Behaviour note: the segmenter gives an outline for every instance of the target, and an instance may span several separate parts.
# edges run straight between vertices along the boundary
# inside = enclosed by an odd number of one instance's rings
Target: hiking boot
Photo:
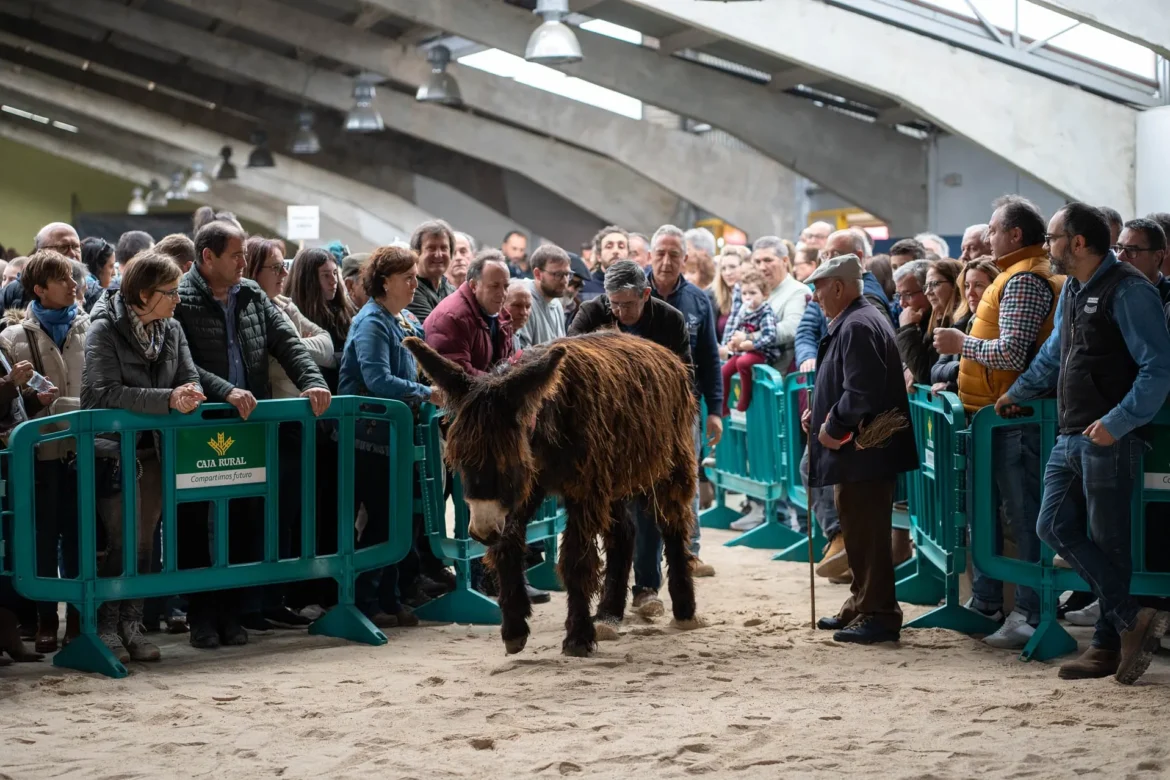
[[[963,607],[979,613],[997,623],[1001,623],[1004,619],[1004,614],[1001,608],[994,608],[975,597],[971,597]]]
[[[833,616],[829,617],[824,617],[819,619],[816,624],[816,628],[820,630],[831,631],[839,631],[848,627],[850,621],[847,621],[839,616]]]
[[[888,628],[882,625],[874,618],[870,616],[863,616],[847,627],[834,633],[833,641],[845,643],[870,644],[885,642],[897,642],[900,637],[900,630]]]
[[[1058,675],[1059,679],[1093,679],[1111,676],[1117,672],[1120,660],[1119,652],[1090,647],[1087,651],[1077,658],[1060,665]]]
[[[380,611],[372,615],[367,615],[368,619],[378,628],[395,628],[399,625],[397,616],[384,612]]]
[[[121,640],[130,660],[144,662],[154,662],[159,660],[161,656],[159,648],[154,644],[146,639],[140,623],[135,621],[121,623],[119,633]]]
[[[124,665],[130,661],[130,655],[124,645],[118,630],[118,625],[121,607],[120,602],[104,602],[98,609],[96,629],[99,639],[111,652],[118,661]]]
[[[1005,620],[1002,626],[995,632],[985,637],[983,641],[987,645],[1001,649],[1023,649],[1034,634],[1035,628],[1028,623],[1025,615],[1017,611],[1013,611]]]
[[[641,617],[646,618],[659,617],[663,615],[665,611],[663,603],[659,597],[657,591],[652,589],[647,588],[639,591],[635,592],[632,602],[632,610]]]
[[[818,576],[829,578],[842,576],[850,568],[846,552],[843,534],[838,533],[831,541],[815,571]]]
[[[1094,626],[1097,622],[1101,614],[1099,601],[1095,601],[1083,609],[1070,611],[1065,614],[1065,620],[1070,624],[1075,626],[1088,627]]]
[[[689,563],[692,577],[715,577],[715,570],[713,566],[704,562],[696,556],[691,559],[690,564]]]
[[[37,628],[35,638],[35,651],[44,654],[56,652],[58,648],[58,641],[59,619],[56,613],[50,615],[38,616]]]
[[[896,567],[909,560],[913,554],[913,549],[910,539],[910,533],[908,529],[895,528],[891,530],[891,549],[893,564]]]
[[[1139,610],[1133,627],[1121,633],[1121,648],[1119,665],[1115,677],[1118,682],[1129,685],[1137,681],[1146,671],[1154,653],[1160,647],[1160,640],[1170,626],[1170,613],[1145,607]]]

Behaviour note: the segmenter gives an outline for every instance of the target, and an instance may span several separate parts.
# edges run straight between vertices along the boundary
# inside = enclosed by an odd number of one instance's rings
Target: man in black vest
[[[1090,648],[1081,657],[1060,666],[1059,676],[1065,680],[1114,676],[1122,684],[1131,684],[1143,674],[1170,623],[1170,613],[1142,607],[1129,592],[1132,569],[1130,549],[1131,518],[1127,512],[1144,443],[1138,433],[1164,405],[1170,380],[1170,339],[1158,293],[1139,270],[1118,260],[1111,250],[1108,218],[1096,207],[1073,202],[1055,214],[1049,223],[1046,241],[1054,271],[1070,275],[1058,303],[1054,330],[1029,368],[996,403],[996,412],[1009,417],[1018,412],[1015,402],[1039,397],[1056,388],[1060,431],[1047,466],[1036,532],[1090,585],[1101,606]]]

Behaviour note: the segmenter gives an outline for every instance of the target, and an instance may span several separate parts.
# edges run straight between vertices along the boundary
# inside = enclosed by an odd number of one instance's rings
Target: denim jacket
[[[369,300],[354,318],[344,348],[341,362],[339,392],[343,395],[362,395],[401,401],[414,406],[430,398],[430,387],[419,382],[417,365],[413,356],[401,343],[408,334],[423,338],[423,327],[410,312],[403,310],[402,315],[416,332],[407,334],[396,318],[377,302]]]

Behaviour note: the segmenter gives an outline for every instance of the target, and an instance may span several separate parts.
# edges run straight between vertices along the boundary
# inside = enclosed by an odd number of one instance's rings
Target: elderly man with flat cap
[[[818,349],[817,372],[811,408],[801,421],[810,433],[809,484],[814,487],[832,486],[848,560],[853,573],[852,594],[835,617],[820,619],[816,625],[822,630],[835,630],[834,641],[866,644],[898,640],[903,616],[895,595],[894,569],[890,543],[892,511],[897,474],[918,468],[918,453],[910,424],[909,407],[895,335],[887,314],[868,304],[863,295],[862,267],[857,256],[850,253],[827,261],[806,280],[815,286],[814,297],[831,321]]]

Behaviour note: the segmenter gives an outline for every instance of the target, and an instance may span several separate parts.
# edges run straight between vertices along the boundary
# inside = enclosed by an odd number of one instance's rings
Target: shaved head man
[[[43,227],[37,234],[35,238],[35,250],[49,249],[60,253],[73,260],[81,261],[81,245],[79,237],[75,229],[70,224],[59,222],[53,222]]]

